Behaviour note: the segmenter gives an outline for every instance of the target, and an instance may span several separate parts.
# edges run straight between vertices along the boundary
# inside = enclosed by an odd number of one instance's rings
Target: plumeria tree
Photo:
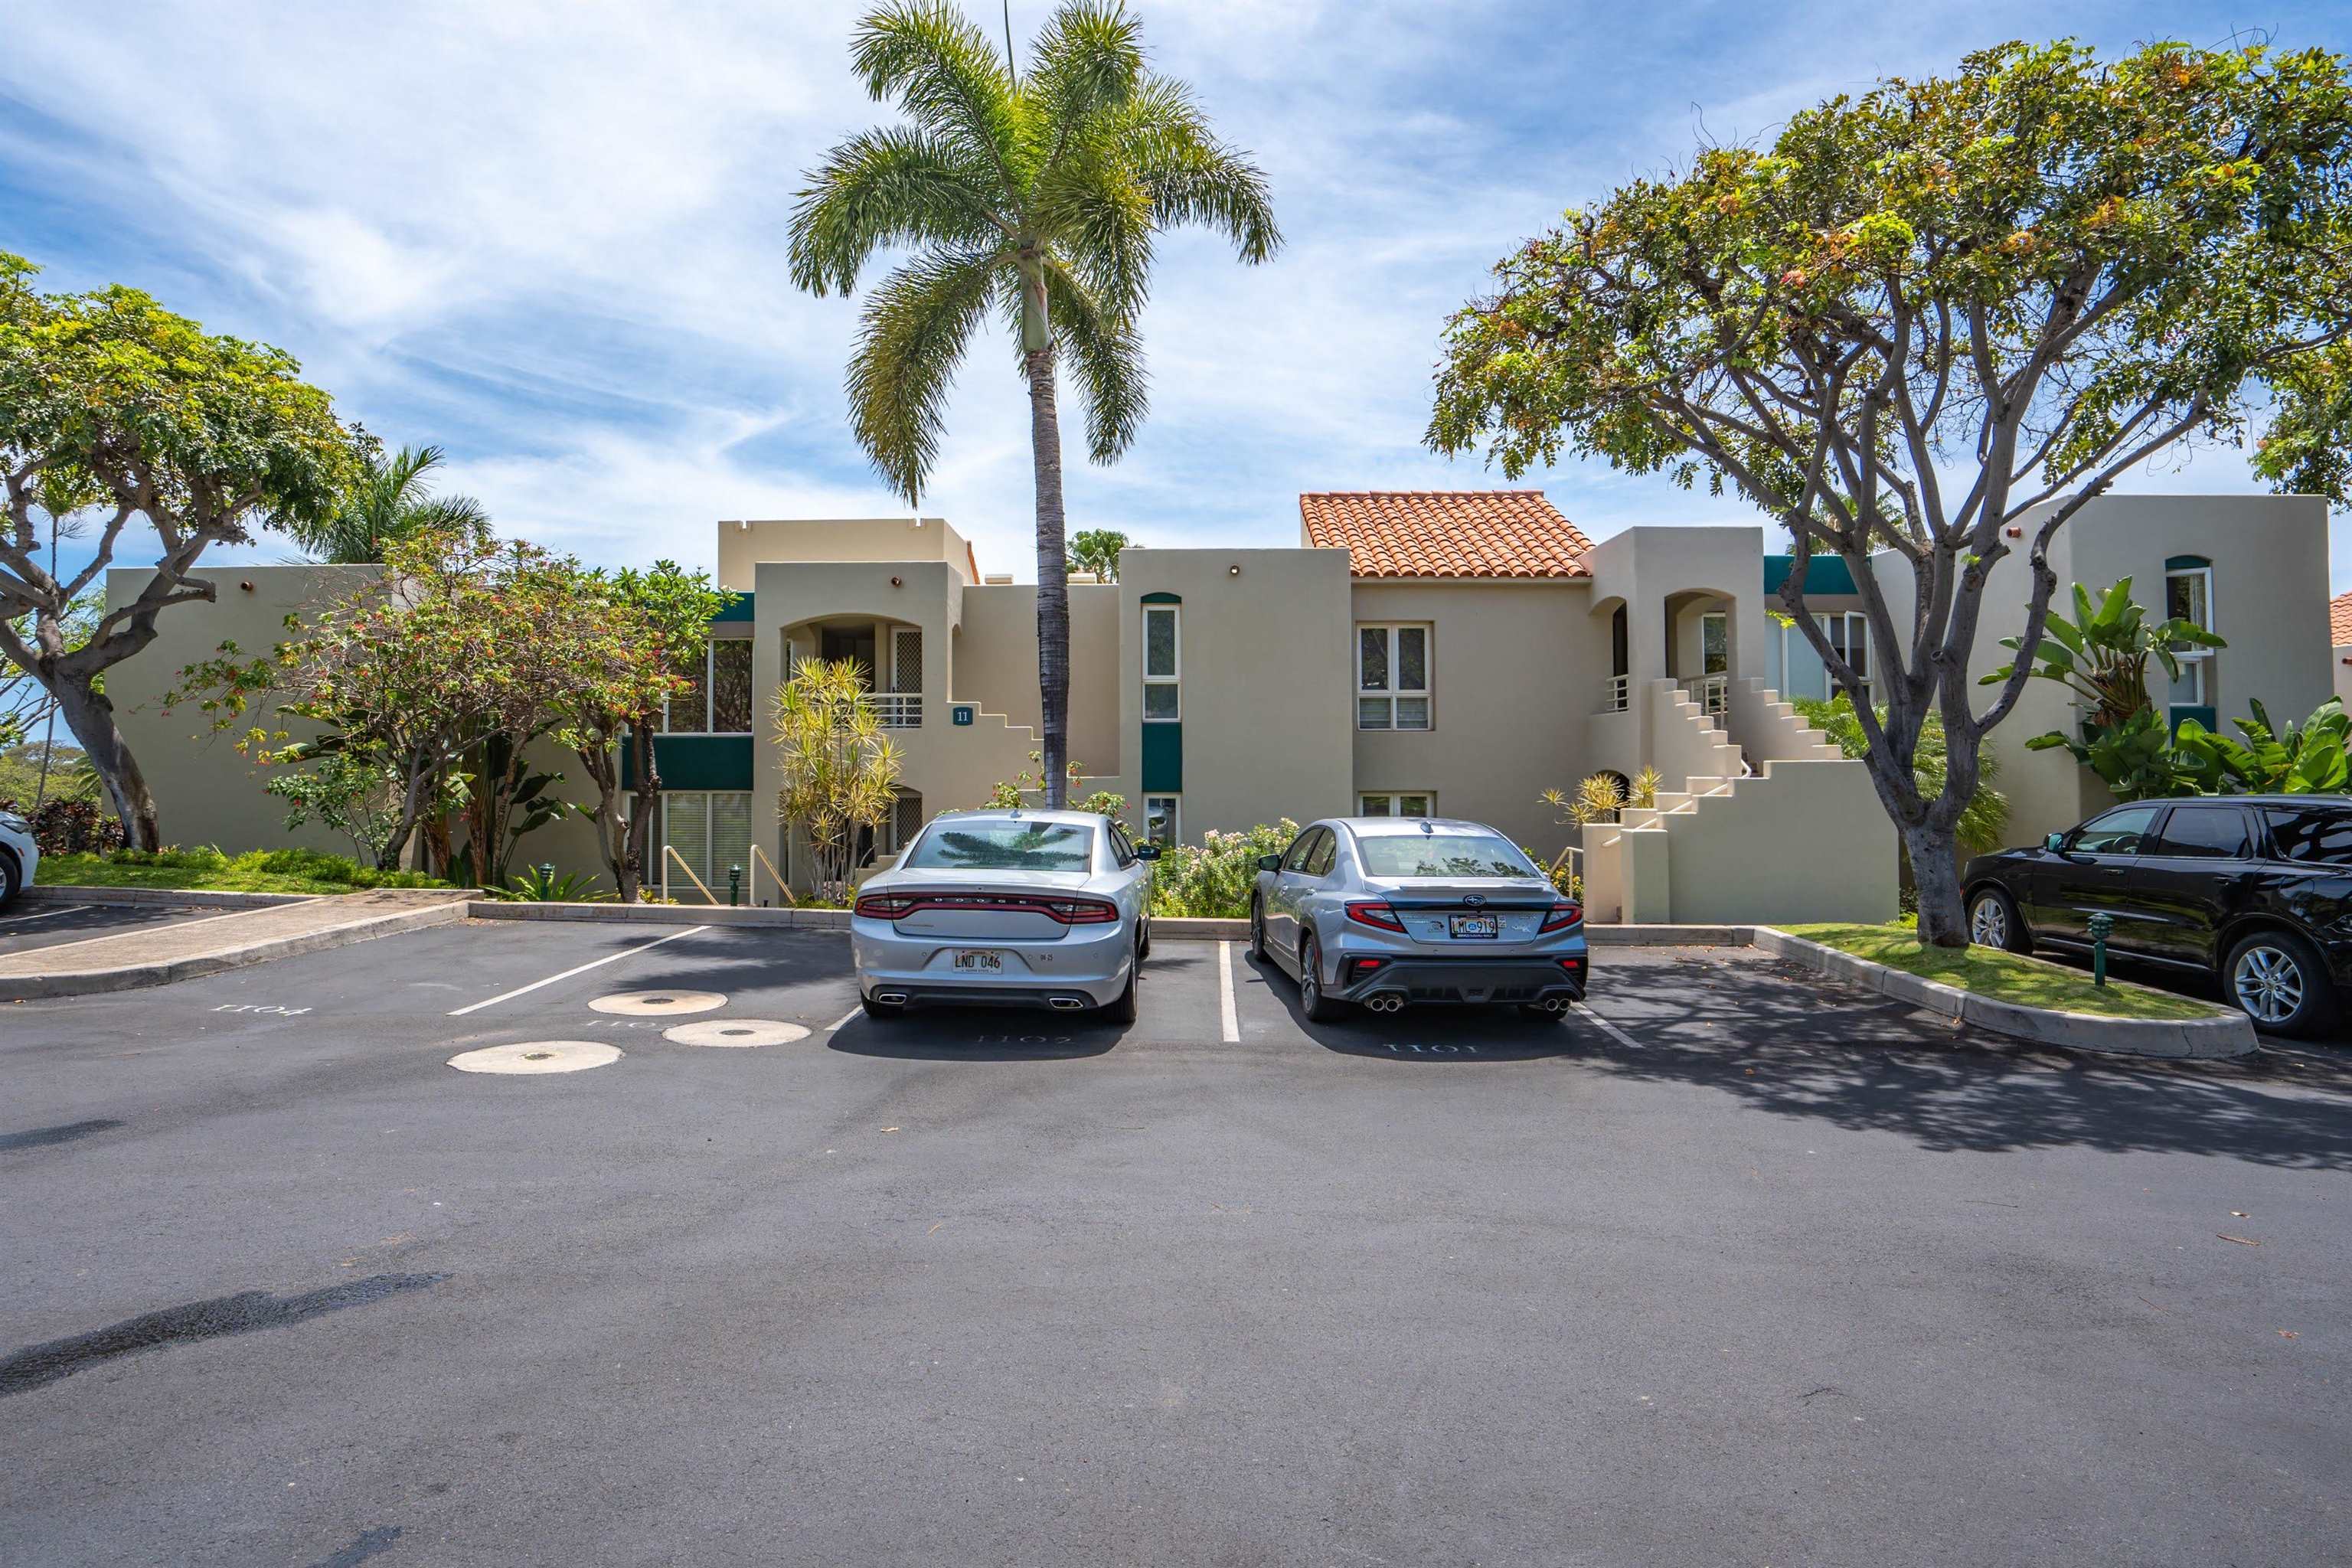
[[[160,616],[182,604],[214,600],[216,586],[197,571],[212,547],[248,543],[264,524],[299,525],[323,518],[355,467],[354,444],[323,392],[300,381],[297,362],[275,349],[207,333],[138,290],[115,286],[80,294],[44,294],[34,285],[37,268],[21,258],[0,251],[0,476],[5,515],[0,521],[0,655],[44,686],[105,788],[131,848],[154,848],[160,840],[156,805],[143,772],[125,743],[104,690],[105,673],[153,642]],[[76,634],[74,606],[135,543],[142,562],[154,542],[146,583]],[[43,524],[85,510],[95,516],[85,559],[69,574],[53,572]]]
[[[1873,777],[1916,872],[1922,941],[1965,944],[1954,836],[1978,788],[1983,739],[2011,712],[2032,667],[2056,581],[2048,551],[2066,521],[2138,463],[2195,443],[2240,444],[2268,411],[2275,438],[2256,461],[2273,481],[2344,498],[2352,268],[2352,90],[2340,56],[2156,44],[2113,61],[2063,43],[2006,45],[1969,56],[1952,76],[1897,81],[1794,115],[1769,147],[1706,147],[1686,174],[1629,184],[1517,249],[1496,268],[1500,287],[1452,319],[1428,440],[1445,453],[1482,448],[1511,476],[1570,452],[1739,493],[1790,531],[1796,560],[1781,604],[1852,702]],[[1990,573],[2021,550],[2032,570],[2020,659],[1979,708],[1969,676]],[[1805,609],[1806,562],[1836,554],[1853,574],[1876,652],[1869,686]],[[1929,716],[1940,718],[1948,753],[1938,789],[1923,788],[1919,755]]]
[[[1066,800],[1069,632],[1057,372],[1066,363],[1087,403],[1088,456],[1100,464],[1115,460],[1135,438],[1146,408],[1146,380],[1139,329],[1158,234],[1171,227],[1202,225],[1227,236],[1244,262],[1264,262],[1280,244],[1262,172],[1215,137],[1185,85],[1146,69],[1138,20],[1117,1],[1064,0],[1036,38],[1025,74],[996,53],[984,32],[948,0],[894,0],[866,16],[853,39],[853,68],[875,100],[895,102],[908,121],[851,137],[810,174],[791,224],[790,269],[796,285],[815,294],[849,293],[877,251],[904,247],[915,253],[872,292],[847,377],[855,435],[892,486],[914,504],[936,464],[949,390],[972,335],[992,313],[1014,335],[1029,403],[1034,481],[1042,752],[1050,804]]]

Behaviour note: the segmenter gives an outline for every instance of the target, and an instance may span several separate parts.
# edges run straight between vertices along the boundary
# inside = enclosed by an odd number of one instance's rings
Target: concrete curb
[[[459,921],[465,917],[466,902],[454,898],[445,903],[403,910],[318,931],[272,939],[173,960],[0,980],[0,989],[12,998],[27,1000],[101,994],[163,985],[278,959],[336,948],[361,942]]]
[[[313,898],[331,895],[269,893],[100,886],[39,885],[21,889],[18,897],[26,903],[238,908],[257,908],[310,901]]]
[[[1779,957],[1811,967],[1835,978],[1959,1021],[2041,1044],[2105,1053],[2171,1059],[2219,1059],[2243,1056],[2256,1049],[2256,1038],[2251,1021],[2240,1013],[2215,1008],[2211,1018],[2200,1020],[2130,1019],[2032,1007],[2000,1001],[1932,981],[1761,925],[1753,930],[1754,945]],[[2130,986],[2130,982],[2111,981],[2112,985]]]
[[[492,921],[619,922],[683,925],[715,925],[846,930],[851,917],[845,910],[743,906],[695,906],[672,904],[570,903],[474,900],[466,906],[469,918]]]

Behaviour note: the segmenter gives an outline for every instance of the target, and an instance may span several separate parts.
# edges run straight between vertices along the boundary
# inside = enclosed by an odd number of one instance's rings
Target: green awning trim
[[[2211,563],[2209,558],[2194,555],[2169,556],[2165,563],[2167,571],[2210,568]]]
[[[1140,604],[1181,604],[1181,596],[1172,593],[1161,592],[1147,593],[1140,596]]]
[[[728,601],[712,617],[713,624],[727,623],[747,623],[753,620],[754,595],[749,592],[732,594]]]
[[[656,735],[654,740],[656,763],[664,791],[749,791],[753,787],[753,737],[748,733],[712,735]],[[621,784],[625,791],[635,788],[631,748],[623,746]]]
[[[1809,561],[1802,590],[1809,595],[1853,595],[1859,591],[1847,563],[1840,556],[1815,554]],[[1794,555],[1768,555],[1763,558],[1763,585],[1766,595],[1777,595],[1793,570]]]

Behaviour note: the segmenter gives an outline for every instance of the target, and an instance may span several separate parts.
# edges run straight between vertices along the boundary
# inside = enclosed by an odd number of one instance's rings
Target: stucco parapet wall
[[[1834,978],[1966,1023],[2036,1043],[2090,1051],[2173,1059],[2214,1059],[2246,1056],[2257,1046],[2252,1024],[2242,1014],[2216,1008],[2210,1018],[2199,1020],[2132,1019],[2032,1007],[1994,999],[1935,982],[1765,926],[1754,929],[1754,944],[1760,950],[1817,970]],[[2053,964],[2053,971],[2071,975],[2076,973]]]

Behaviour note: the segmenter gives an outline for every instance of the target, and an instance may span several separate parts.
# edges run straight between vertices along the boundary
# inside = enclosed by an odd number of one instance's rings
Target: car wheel
[[[2319,954],[2301,937],[2280,931],[2263,931],[2247,937],[2232,946],[2223,969],[2223,989],[2230,1002],[2245,1012],[2260,1030],[2305,1037],[2332,1032],[2340,1014],[2331,978]]]
[[[1987,888],[1970,899],[1968,910],[1969,939],[1972,944],[2014,952],[2031,952],[2031,935],[2011,897],[2000,888]]]
[[[877,1021],[895,1021],[902,1017],[905,1010],[904,1004],[889,1004],[878,1002],[870,996],[861,994],[861,1006],[866,1017]]]
[[[15,900],[20,889],[20,870],[14,855],[5,849],[0,849],[0,906],[5,906]]]
[[[1345,1005],[1327,997],[1320,979],[1318,946],[1313,935],[1309,933],[1301,948],[1299,983],[1302,1011],[1310,1022],[1324,1023],[1335,1021],[1341,1016]]]
[[[1139,960],[1148,959],[1151,949],[1150,923],[1148,917],[1140,921],[1140,932],[1137,956]]]
[[[1139,1016],[1139,970],[1132,967],[1126,986],[1117,999],[1098,1010],[1100,1017],[1106,1022],[1121,1026],[1134,1025]]]
[[[1265,963],[1268,956],[1264,913],[1262,902],[1254,897],[1250,905],[1249,919],[1250,925],[1249,953],[1252,959],[1261,963]]]

